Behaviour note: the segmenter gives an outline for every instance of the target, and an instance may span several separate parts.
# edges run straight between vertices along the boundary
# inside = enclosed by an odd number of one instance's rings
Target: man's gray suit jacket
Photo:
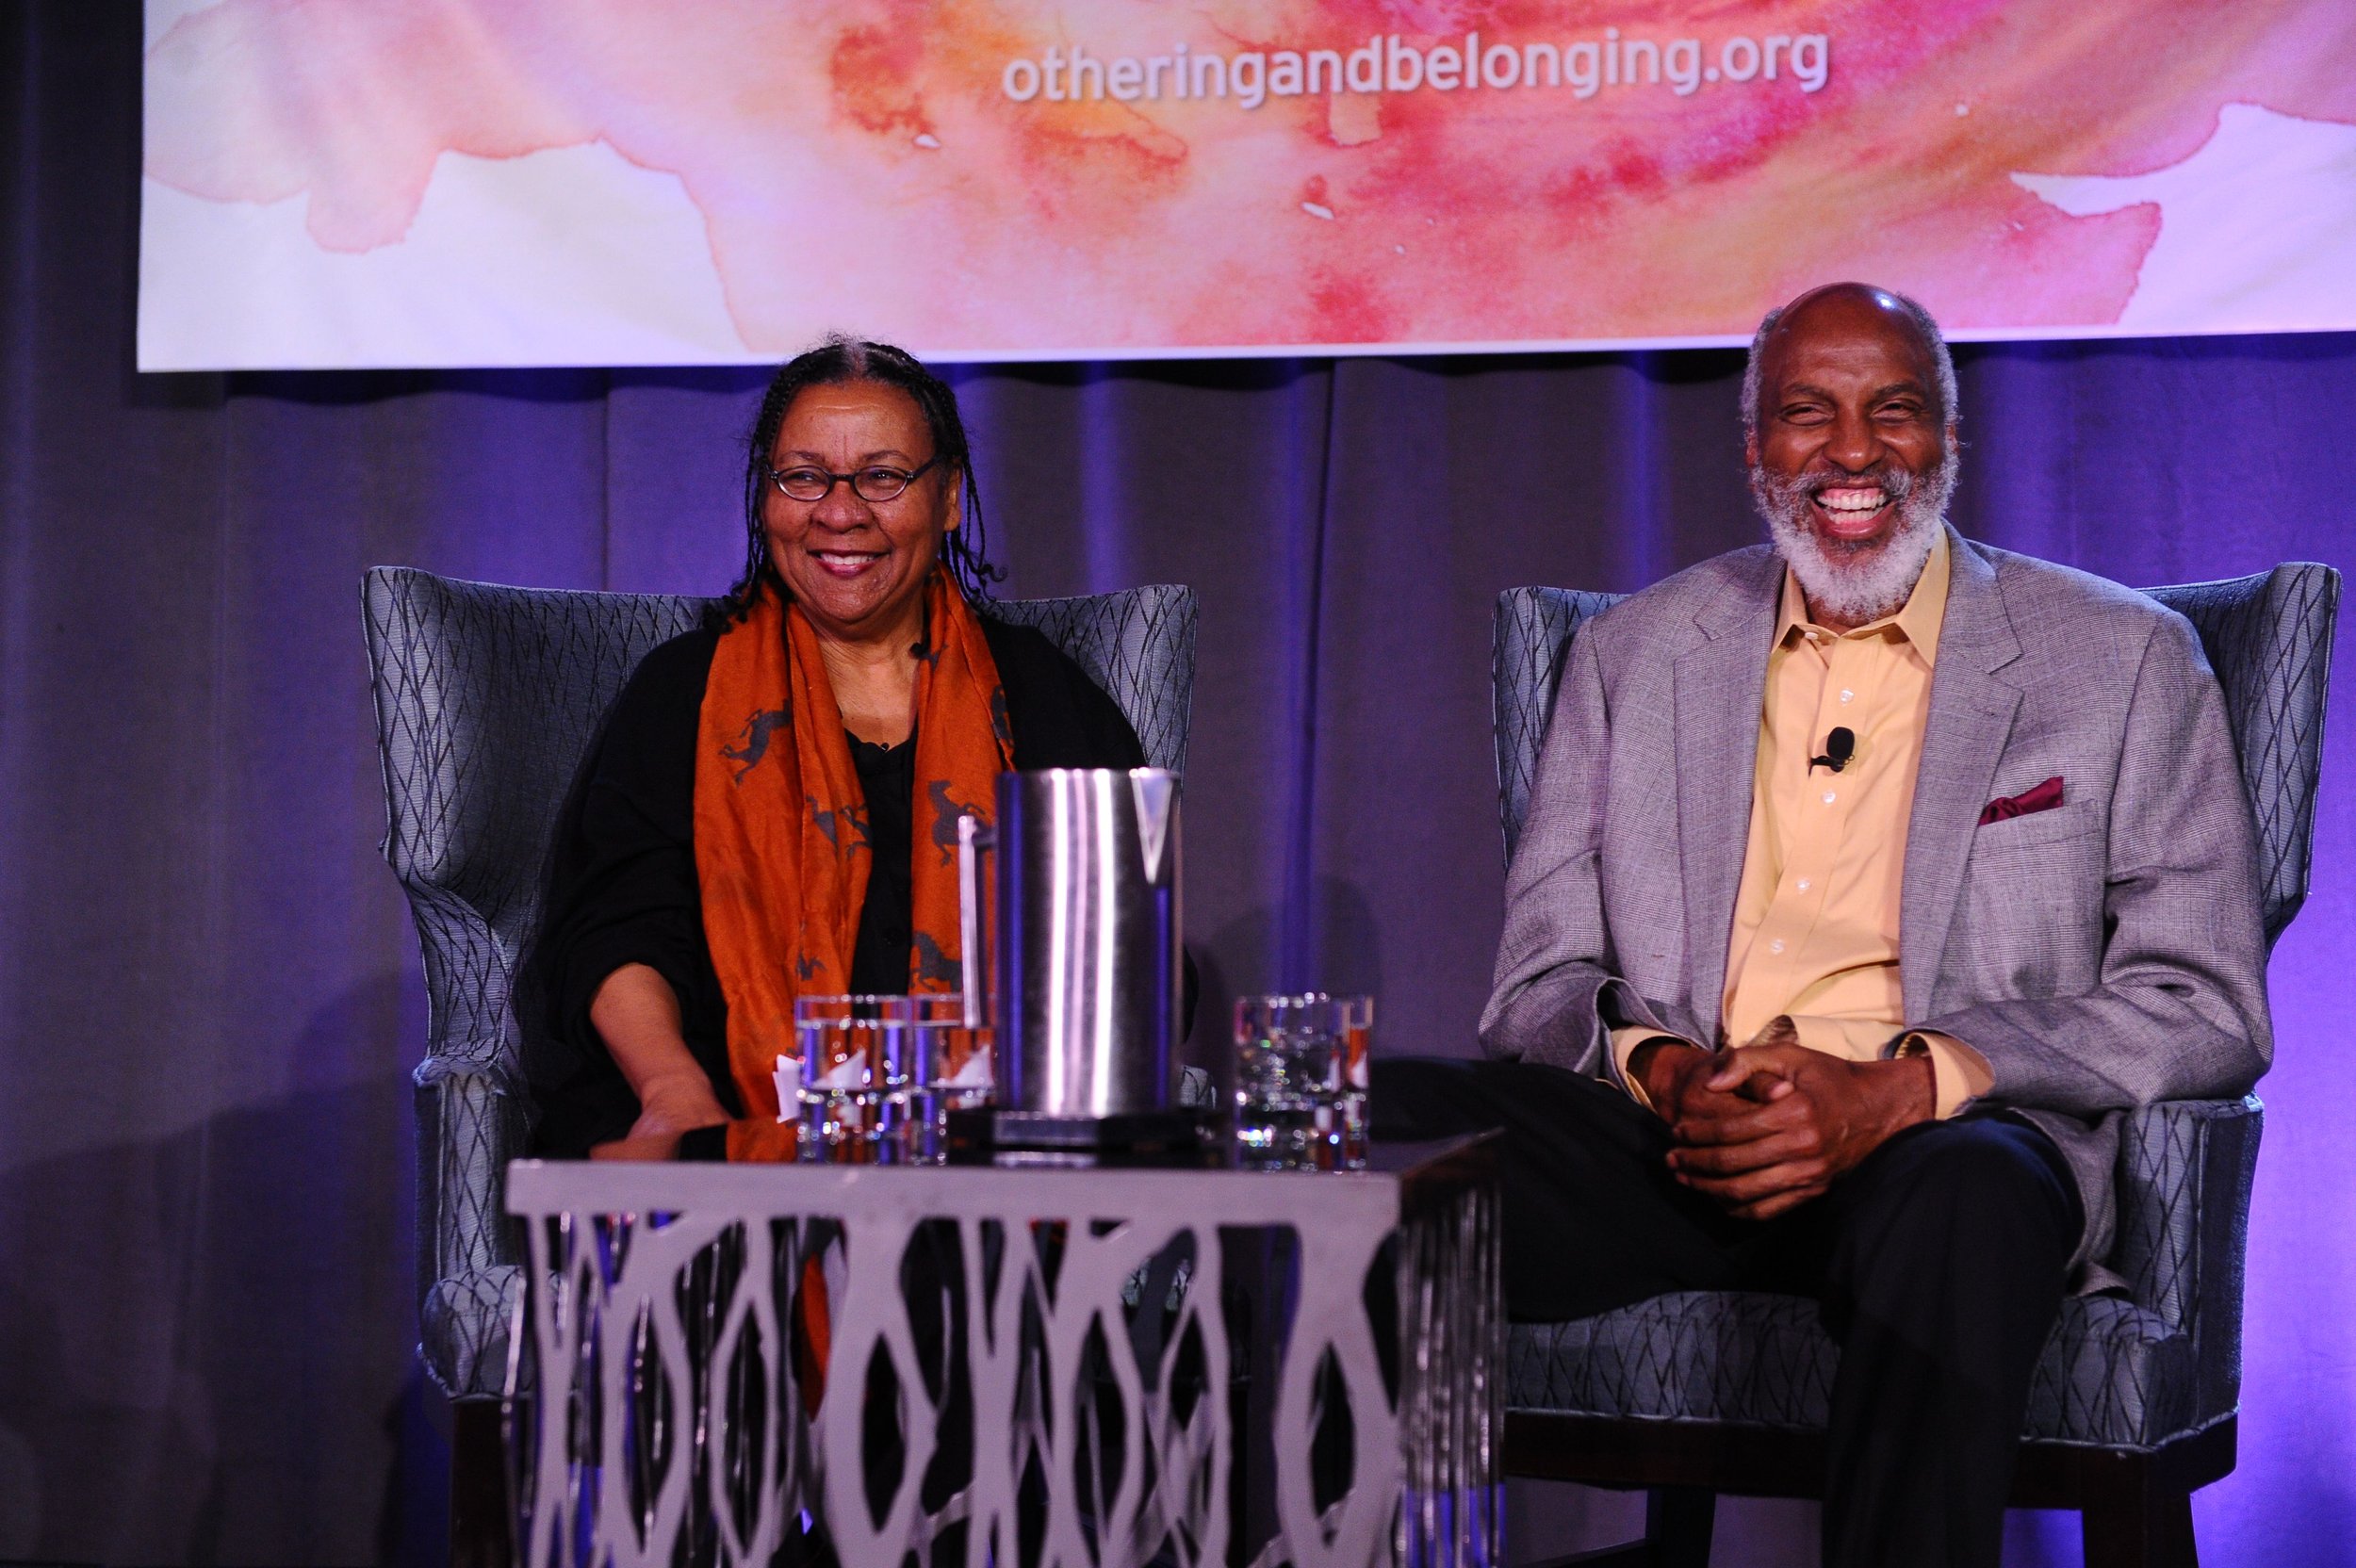
[[[2239,1095],[2266,1069],[2272,1055],[2253,828],[2217,685],[2189,623],[2153,600],[2099,578],[1967,541],[1949,531],[1954,563],[1904,860],[1900,950],[1906,1025],[1949,1033],[1985,1055],[1995,1076],[1985,1103],[2016,1109],[2049,1133],[2069,1162],[2086,1208],[2079,1287],[2108,1284],[2119,1114],[2157,1101]],[[1565,665],[1507,889],[1505,927],[1481,1036],[1485,1052],[1610,1077],[1607,1028],[1635,1022],[1707,1043],[1717,1039],[1734,908],[1745,851],[1767,658],[1778,612],[1783,560],[1764,545],[1710,560],[1614,605],[1580,629]],[[1984,807],[2060,776],[2061,807],[1980,825]]]

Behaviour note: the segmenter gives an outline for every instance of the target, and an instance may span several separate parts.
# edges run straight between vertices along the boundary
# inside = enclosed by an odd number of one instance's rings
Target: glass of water
[[[1251,1169],[1363,1169],[1366,1160],[1366,1102],[1372,1011],[1371,998],[1314,993],[1238,998],[1235,1015],[1237,1147],[1240,1162]]]
[[[947,1153],[947,1118],[951,1111],[990,1105],[995,1085],[991,1029],[968,1025],[963,996],[919,995],[908,998],[911,1034],[909,1108],[905,1135],[908,1158],[917,1164],[944,1164]]]
[[[858,1164],[897,1163],[903,1156],[911,1091],[912,999],[905,996],[803,996],[795,1000],[796,1035],[800,1056],[798,1158],[805,1162]]]

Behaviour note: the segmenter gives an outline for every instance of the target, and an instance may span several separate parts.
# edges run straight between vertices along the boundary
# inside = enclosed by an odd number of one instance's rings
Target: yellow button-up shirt
[[[1989,1087],[1993,1075],[1978,1053],[1942,1034],[1906,1033],[1898,940],[1906,838],[1950,577],[1949,547],[1942,534],[1906,603],[1897,613],[1841,634],[1811,623],[1800,586],[1786,569],[1775,640],[1769,653],[1748,838],[1730,940],[1722,1014],[1726,1043],[1745,1044],[1777,1016],[1790,1016],[1802,1046],[1857,1061],[1926,1052],[1933,1062],[1938,1116],[1951,1117]],[[1624,1080],[1641,1101],[1644,1091],[1625,1070],[1635,1047],[1660,1031],[1633,1026],[1613,1031],[1612,1048]],[[1841,771],[1811,763],[1837,727],[1851,730],[1855,747]]]

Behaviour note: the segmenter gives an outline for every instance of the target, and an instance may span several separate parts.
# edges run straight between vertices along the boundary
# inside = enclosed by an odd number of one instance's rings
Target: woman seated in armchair
[[[775,1057],[792,1049],[796,995],[957,991],[960,986],[955,822],[967,809],[991,814],[996,774],[1008,769],[1143,766],[1139,741],[1115,703],[1041,634],[976,612],[990,579],[973,464],[952,388],[898,348],[836,338],[787,364],[772,381],[751,435],[745,488],[747,555],[744,576],[701,628],[654,648],[627,684],[587,764],[555,844],[547,920],[536,956],[549,1037],[532,1061],[536,1153],[559,1157],[791,1159],[794,1127],[776,1121]]]

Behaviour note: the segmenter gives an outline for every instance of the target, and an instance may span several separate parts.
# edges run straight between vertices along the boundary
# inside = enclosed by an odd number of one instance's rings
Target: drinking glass
[[[1336,1103],[1335,1163],[1340,1169],[1364,1169],[1367,1162],[1369,1061],[1373,1010],[1372,998],[1365,994],[1333,998],[1340,1038],[1342,1080]]]
[[[1247,1168],[1268,1169],[1363,1169],[1366,1159],[1366,1100],[1372,1011],[1371,998],[1314,993],[1238,998],[1235,1015],[1236,1079],[1236,1133],[1239,1159]]]
[[[910,1091],[911,997],[851,996],[802,996],[795,1001],[796,1036],[800,1053],[798,1158],[808,1163],[895,1164],[903,1157]]]
[[[991,1029],[968,1026],[963,996],[921,995],[908,998],[912,1037],[909,1109],[905,1135],[907,1155],[913,1164],[942,1164],[947,1155],[947,1117],[951,1111],[990,1105],[994,1087]]]

